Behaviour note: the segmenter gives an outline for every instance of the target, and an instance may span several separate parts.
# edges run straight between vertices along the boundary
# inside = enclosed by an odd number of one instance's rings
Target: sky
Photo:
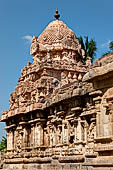
[[[113,40],[113,0],[55,0],[57,1],[51,0],[0,0],[0,117],[1,115],[1,111],[8,110],[9,106],[9,95],[13,92],[15,88],[18,83],[18,80],[21,74],[21,69],[26,65],[28,61],[32,62],[32,56],[30,56],[30,46],[32,39],[32,35],[39,36],[48,24],[48,23],[54,20],[54,14],[57,7],[61,16],[60,19],[69,27],[73,30],[76,36],[83,36],[83,37],[88,35],[89,39],[93,38],[96,42],[98,48],[97,53],[95,60],[101,57],[104,52],[108,51],[109,42]],[[6,134],[4,129],[5,125],[4,123],[0,123],[0,141],[2,136]]]

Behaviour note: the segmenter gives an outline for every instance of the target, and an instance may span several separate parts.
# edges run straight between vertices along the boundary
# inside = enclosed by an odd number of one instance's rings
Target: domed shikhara
[[[34,36],[32,41],[31,48],[31,55],[36,55],[37,52],[46,51],[53,51],[66,50],[64,49],[75,51],[79,54],[83,52],[83,50],[81,50],[81,46],[80,46],[77,38],[73,31],[65,24],[64,23],[64,22],[57,19],[56,20],[51,22],[40,35],[38,38]]]
[[[39,45],[40,44],[42,44],[48,48],[50,47],[52,49],[58,48],[58,47],[62,49],[65,48],[70,49],[70,48],[74,50],[77,48],[78,48],[78,40],[75,35],[70,28],[68,28],[66,24],[63,24],[65,23],[59,20],[54,20],[56,21],[51,22],[42,33],[38,38]]]

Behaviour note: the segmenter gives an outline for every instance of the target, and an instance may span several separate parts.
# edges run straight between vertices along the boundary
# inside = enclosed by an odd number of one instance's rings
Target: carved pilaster
[[[38,146],[42,146],[44,143],[44,136],[43,123],[41,122],[37,123],[36,122],[35,131],[35,147]]]
[[[7,151],[12,151],[14,148],[14,133],[12,129],[9,129],[7,135]]]
[[[63,144],[69,144],[69,135],[68,122],[64,120],[62,126],[62,132],[63,140]]]

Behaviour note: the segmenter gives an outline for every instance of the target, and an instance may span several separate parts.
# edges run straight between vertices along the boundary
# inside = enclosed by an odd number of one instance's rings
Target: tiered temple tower
[[[4,170],[14,170],[18,169],[20,170],[31,169],[35,170],[57,169],[63,170],[63,168],[69,170],[76,169],[85,170],[93,168],[100,167],[103,160],[103,165],[107,166],[104,161],[103,155],[106,156],[106,160],[109,161],[107,156],[111,156],[111,160],[113,160],[112,155],[112,140],[113,132],[112,110],[113,106],[112,97],[113,90],[112,89],[112,74],[113,70],[111,69],[112,59],[112,55],[108,56],[109,61],[104,58],[97,61],[91,69],[91,60],[89,55],[86,62],[83,66],[82,61],[81,61],[85,54],[79,43],[77,38],[70,28],[65,25],[64,22],[59,20],[60,16],[56,10],[55,20],[49,24],[39,37],[33,36],[30,53],[33,57],[33,63],[28,62],[22,71],[19,82],[14,91],[10,96],[10,107],[8,111],[2,112],[1,122],[2,121],[6,122],[7,138],[7,151],[4,162]],[[110,161],[108,167],[112,166]],[[105,63],[109,66],[105,67]],[[102,71],[104,67],[106,71]],[[109,148],[105,147],[109,144]]]

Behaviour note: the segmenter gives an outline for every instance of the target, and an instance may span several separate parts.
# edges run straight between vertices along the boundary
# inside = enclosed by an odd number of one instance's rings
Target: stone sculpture
[[[81,61],[81,57],[84,57],[84,52],[80,45],[76,36],[63,22],[59,20],[59,15],[57,10],[55,17],[57,19],[49,24],[39,37],[33,36],[30,52],[33,57],[33,63],[29,63],[23,68],[19,82],[14,91],[10,96],[10,107],[8,111],[2,112],[1,122],[2,121],[6,122],[7,138],[7,152],[3,164],[3,170],[13,170],[20,169],[18,170],[32,169],[34,170],[39,169],[43,170],[50,169],[69,169],[67,170],[76,169],[85,170],[89,169],[100,170],[104,168],[108,170],[113,169],[113,91],[113,71],[112,67],[113,63],[113,54],[108,55],[98,60],[91,66],[91,60],[90,55],[87,59],[86,64],[83,65]]]

